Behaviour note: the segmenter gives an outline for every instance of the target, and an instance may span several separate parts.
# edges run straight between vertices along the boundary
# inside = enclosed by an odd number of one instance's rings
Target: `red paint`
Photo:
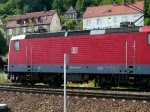
[[[63,65],[64,52],[69,54],[69,64],[72,65],[77,65],[75,64],[82,65],[125,65],[126,63],[126,40],[128,43],[128,64],[133,65],[134,63],[134,48],[132,47],[134,44],[134,40],[136,43],[136,65],[149,65],[150,63],[150,47],[148,44],[148,32],[140,32],[136,33],[133,33],[115,34],[99,35],[71,37],[43,38],[28,39],[24,39],[20,40],[20,50],[18,51],[14,51],[14,41],[12,40],[10,44],[9,60],[9,64],[13,65],[18,64],[23,65],[27,64],[40,65]],[[78,49],[78,53],[76,54],[72,54],[72,47],[77,47]],[[27,49],[27,54],[26,51],[26,47]],[[28,57],[28,62],[27,60]]]

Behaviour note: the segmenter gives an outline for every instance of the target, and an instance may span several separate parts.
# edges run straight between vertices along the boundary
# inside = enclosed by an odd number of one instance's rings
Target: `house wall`
[[[50,32],[54,32],[61,31],[62,25],[61,27],[60,17],[59,19],[58,13],[55,13],[53,16],[52,21],[50,27]]]
[[[135,14],[121,15],[109,16],[101,17],[87,18],[83,18],[83,30],[87,29],[102,28],[111,27],[115,28],[116,27],[120,27],[120,22],[123,22],[123,20],[126,16],[127,17],[127,21],[130,22],[134,22],[134,18],[138,17],[136,18],[138,18],[142,16],[144,14],[142,13],[139,13]],[[143,26],[144,24],[144,17],[142,17],[142,18],[138,20],[135,24],[137,26]],[[101,19],[101,24],[98,25],[97,23],[97,19]],[[111,19],[110,23],[109,20],[107,19],[111,18]],[[89,25],[88,23],[87,25],[87,21],[89,22],[90,21]],[[114,22],[115,20],[116,17],[116,22]]]

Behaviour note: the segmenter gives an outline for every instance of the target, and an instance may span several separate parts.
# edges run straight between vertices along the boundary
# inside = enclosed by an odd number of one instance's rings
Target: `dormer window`
[[[38,20],[38,19],[36,18],[35,20],[37,24]]]
[[[45,16],[45,21],[47,18],[47,16]]]
[[[24,20],[23,23],[26,24],[26,20]]]
[[[89,14],[92,14],[93,12],[94,11],[90,11]]]
[[[40,22],[40,16],[38,19],[38,22]]]
[[[104,13],[106,13],[106,10],[101,11]]]
[[[32,19],[29,19],[29,23],[31,24],[32,23]]]
[[[111,12],[111,9],[109,9],[108,12]]]
[[[34,23],[35,22],[34,18],[31,19],[32,23]]]
[[[17,20],[17,24],[20,24],[20,20]]]

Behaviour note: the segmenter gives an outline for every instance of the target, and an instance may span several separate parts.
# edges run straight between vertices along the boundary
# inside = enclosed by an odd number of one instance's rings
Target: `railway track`
[[[93,90],[72,88],[68,88],[67,91],[67,95],[70,96],[87,97],[99,98],[114,99],[131,100],[139,100],[146,101],[150,102],[150,92],[136,92],[126,91],[104,90]],[[0,86],[0,91],[3,91],[18,92],[31,93],[36,94],[48,94],[59,95],[63,95],[63,89],[61,88],[56,89],[50,88],[37,88],[25,87],[21,87],[5,86]]]

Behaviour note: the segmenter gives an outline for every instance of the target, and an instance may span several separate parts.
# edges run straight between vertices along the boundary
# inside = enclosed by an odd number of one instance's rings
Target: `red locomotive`
[[[46,83],[51,85],[55,85],[59,86],[63,84],[63,65],[64,53],[67,53],[69,56],[69,65],[67,71],[67,80],[78,83],[87,82],[95,79],[95,82],[99,84],[103,88],[110,88],[113,86],[118,86],[118,85],[139,87],[146,88],[150,87],[150,29],[143,27],[129,27],[125,28],[121,28],[99,29],[95,30],[75,31],[64,32],[50,33],[30,34],[15,36],[11,38],[9,50],[8,63],[8,77],[12,79],[12,81],[23,83],[31,83],[32,85],[39,82]]]

